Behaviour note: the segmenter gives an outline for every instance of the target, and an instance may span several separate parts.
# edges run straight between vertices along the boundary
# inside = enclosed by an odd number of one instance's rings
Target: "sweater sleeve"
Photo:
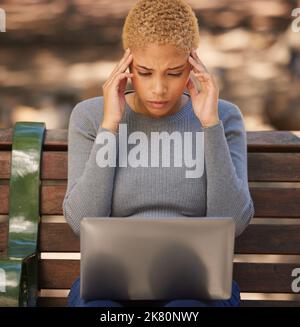
[[[246,133],[242,116],[240,110],[236,105],[226,105],[224,119],[220,119],[219,123],[211,127],[203,128],[204,134],[204,148],[205,164],[207,175],[207,196],[206,217],[233,217],[235,224],[235,237],[239,236],[247,226],[254,215],[254,205],[249,190],[248,184],[247,161],[247,142]]]
[[[107,149],[117,157],[118,141],[117,133],[114,133],[100,126],[101,121],[97,122],[97,128],[95,131],[95,125],[88,113],[88,108],[81,102],[75,106],[70,117],[68,131],[68,181],[67,190],[63,202],[63,213],[66,220],[76,235],[80,235],[80,223],[83,217],[87,217],[104,216],[102,217],[110,216],[115,170],[115,165],[110,165],[104,166],[99,155],[99,150],[104,144],[108,145]],[[111,142],[107,142],[99,143],[100,139],[109,134],[113,138],[115,143]]]

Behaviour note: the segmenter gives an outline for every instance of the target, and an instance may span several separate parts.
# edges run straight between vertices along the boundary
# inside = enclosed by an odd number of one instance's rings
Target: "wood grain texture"
[[[300,182],[300,132],[286,131],[265,131],[263,132],[247,132],[248,160],[248,174],[249,182]],[[43,148],[41,172],[43,183],[41,189],[41,215],[62,215],[62,203],[66,192],[68,168],[68,130],[46,130]],[[236,239],[235,248],[235,254],[300,255],[300,224],[281,225],[275,224],[254,224],[248,226],[241,236]],[[291,294],[292,270],[299,267],[299,263],[263,263],[235,262],[234,267],[234,278],[238,283],[242,292],[259,293],[282,293]],[[259,187],[255,184],[250,190],[255,208],[255,218],[300,218],[300,188],[294,187]],[[39,287],[43,289],[69,289],[72,283],[79,274],[80,262],[76,260],[42,259],[39,264]],[[39,236],[39,252],[79,252],[79,240],[66,222],[41,222]],[[0,129],[0,215],[8,215],[9,207],[9,180],[10,176],[12,129]],[[243,300],[241,306],[300,306],[300,301],[250,300]],[[66,298],[60,297],[38,297],[38,306],[63,306],[67,305]],[[4,251],[7,247],[8,235],[8,222],[2,221],[0,225],[0,251]]]
[[[284,217],[289,218],[300,218],[300,188],[284,188],[250,187],[251,196],[254,202],[255,212],[255,217],[268,218]],[[63,215],[62,205],[68,184],[60,184],[58,185],[43,185],[41,191],[41,214],[46,215]],[[0,215],[8,214],[9,185],[0,185]]]
[[[247,136],[248,152],[300,152],[300,131],[260,131],[258,132],[247,132]],[[68,135],[68,129],[47,129],[46,131],[43,150],[48,151],[67,151]],[[12,128],[7,129],[0,129],[0,150],[11,150],[12,134]]]
[[[248,170],[249,182],[300,182],[300,153],[248,153]],[[42,155],[42,163],[41,180],[67,180],[67,174],[68,154],[64,151],[44,151]],[[10,179],[11,152],[7,151],[2,151],[0,157],[0,179]]]
[[[282,255],[286,254],[295,255],[300,255],[300,225],[290,225],[250,224],[242,234],[235,240],[235,254],[278,254]],[[80,248],[78,237],[73,232],[67,223],[46,223],[42,222],[40,225],[39,242],[39,250],[42,252],[79,252]],[[4,223],[0,223],[0,251],[5,250],[7,245],[8,222]]]
[[[292,269],[299,267],[298,263],[293,264],[277,263],[234,263],[234,269],[233,278],[239,285],[241,292],[264,293],[292,293],[291,286],[293,278],[291,275]],[[79,276],[80,270],[80,260],[54,260],[40,260],[39,267],[39,287],[42,289],[69,289],[74,281]]]
[[[241,303],[241,307],[300,307],[300,301],[279,301],[273,300],[275,301],[261,300],[242,300]],[[45,307],[62,307],[67,306],[67,298],[51,297],[39,297],[38,300],[38,306]]]

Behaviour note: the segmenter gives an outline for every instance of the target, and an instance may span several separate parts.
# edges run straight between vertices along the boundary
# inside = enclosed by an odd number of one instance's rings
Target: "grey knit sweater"
[[[128,136],[135,132],[144,132],[150,140],[151,132],[166,132],[170,134],[177,130],[183,136],[185,132],[202,134],[204,141],[201,146],[204,150],[204,171],[200,177],[192,178],[186,178],[186,170],[192,170],[184,165],[178,167],[172,164],[172,159],[169,167],[148,165],[147,167],[133,167],[129,164],[125,167],[118,165],[119,155],[119,140],[120,128],[115,134],[100,126],[103,115],[103,96],[83,100],[75,106],[70,117],[68,133],[68,181],[67,190],[63,203],[63,212],[66,220],[76,234],[80,235],[80,222],[83,217],[134,217],[194,217],[233,217],[236,228],[236,236],[240,235],[249,223],[254,214],[254,206],[249,192],[247,170],[247,151],[246,134],[241,112],[237,106],[220,98],[218,107],[220,122],[214,126],[203,128],[193,111],[191,100],[177,113],[157,119],[133,111],[127,103],[121,124],[126,127]],[[113,147],[113,143],[106,143],[106,148],[116,153],[117,158],[116,165],[99,166],[99,151],[104,145],[96,141],[109,132],[115,138],[117,146]],[[189,143],[194,157],[196,156],[195,148],[197,144],[196,140]],[[161,149],[151,149],[151,153],[158,155]],[[128,154],[133,149],[133,145],[128,143]],[[128,89],[125,93],[134,91]]]

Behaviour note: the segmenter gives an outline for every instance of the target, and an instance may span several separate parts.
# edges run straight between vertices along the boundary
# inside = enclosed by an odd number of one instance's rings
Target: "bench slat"
[[[267,217],[274,218],[278,217],[295,218],[300,218],[300,188],[281,188],[251,187],[250,192],[254,202],[255,208],[255,217]],[[62,205],[66,190],[66,184],[61,185],[46,185],[42,186],[42,193],[41,214],[46,215],[62,215]],[[8,214],[8,185],[0,185],[0,214]]]
[[[7,248],[8,240],[8,224],[7,222],[3,223],[4,222],[0,223],[0,252],[5,250]]]
[[[236,246],[235,253],[240,254],[300,254],[300,225],[249,225],[242,235],[236,239]],[[41,235],[39,247],[42,252],[78,252],[80,249],[79,240],[68,225],[63,223],[42,223],[41,228]],[[56,236],[64,234],[63,238]]]
[[[11,160],[11,152],[9,151],[1,151],[0,154],[0,179],[8,179],[10,178]]]
[[[300,182],[300,153],[248,153],[248,173],[250,182],[256,181],[259,182]],[[42,155],[42,174],[41,178],[44,180],[67,180],[67,162],[68,156],[67,152],[55,151],[44,151]],[[7,151],[1,152],[0,161],[0,179],[10,179],[10,168],[11,152]]]
[[[300,225],[249,225],[242,235],[236,239],[236,243],[235,254],[300,254]],[[39,247],[42,252],[79,252],[80,248],[79,240],[70,228],[68,224],[64,223],[42,223],[41,228],[41,235]],[[64,237],[58,237],[58,235],[64,235]]]
[[[250,190],[251,195],[254,202],[255,212],[255,216],[264,217],[285,217],[296,218],[300,216],[300,188],[267,188],[251,187]]]
[[[242,301],[241,302],[241,307],[300,307],[300,301],[293,301],[285,300],[287,301],[267,300],[244,300]]]
[[[252,300],[242,300],[241,303],[241,307],[295,307],[300,307],[300,301],[284,301]],[[67,298],[51,297],[39,297],[38,300],[38,306],[43,307],[63,307],[67,306]]]
[[[240,237],[236,238],[235,254],[281,254],[300,255],[300,225],[280,225],[250,224]],[[40,228],[39,250],[42,252],[79,252],[80,250],[79,239],[73,232],[67,223],[46,223],[42,222]],[[0,251],[3,251],[7,245],[7,234],[8,224],[7,223],[0,223]]]
[[[287,152],[300,152],[300,131],[275,131],[251,132],[247,131],[247,140],[248,148],[250,152]],[[67,147],[68,129],[47,129],[43,149],[47,151],[49,150],[54,151],[66,151]],[[0,150],[11,150],[12,134],[12,127],[7,129],[0,129]]]
[[[37,304],[38,307],[66,307],[67,305],[67,298],[63,297],[38,297]]]
[[[0,183],[0,214],[8,214],[8,210],[9,196],[9,186],[7,185],[1,185]]]
[[[239,285],[242,292],[251,292],[255,293],[259,292],[268,293],[268,292],[275,293],[292,293],[291,285],[295,277],[292,277],[291,274],[294,269],[299,267],[299,263],[290,264],[280,263],[235,263],[234,268],[233,279],[237,281]]]
[[[248,153],[248,181],[251,182],[255,181],[260,182],[300,182],[300,153]]]
[[[41,179],[46,180],[67,180],[67,160],[68,154],[67,152],[53,151],[43,151],[42,156]],[[11,154],[12,153],[8,151],[0,152],[0,179],[9,179],[10,177]]]
[[[293,269],[299,267],[298,263],[293,264],[265,263],[234,263],[234,268],[233,279],[237,281],[242,292],[250,292],[255,293],[259,292],[268,293],[292,293],[291,286],[292,280],[291,273]],[[39,288],[44,289],[69,289],[80,272],[80,260],[54,260],[40,260],[39,265]]]
[[[260,225],[250,224],[242,234],[236,239],[235,246],[235,253],[238,254],[293,254],[297,255],[300,254],[300,225],[272,225],[262,224]]]
[[[44,143],[43,146],[43,150],[58,151],[65,151],[67,150],[67,146],[68,130],[66,129],[47,129],[45,135]],[[13,132],[13,128],[8,128],[6,129],[0,129],[0,150],[11,150],[12,138]]]

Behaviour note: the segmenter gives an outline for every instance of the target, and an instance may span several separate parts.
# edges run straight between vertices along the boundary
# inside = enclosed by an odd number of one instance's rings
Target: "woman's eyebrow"
[[[173,70],[177,69],[182,68],[186,65],[184,64],[181,65],[176,67],[171,68],[167,68],[167,70]],[[142,68],[148,70],[154,70],[149,68],[148,68],[144,66],[140,65],[137,64],[136,66],[140,68]]]

